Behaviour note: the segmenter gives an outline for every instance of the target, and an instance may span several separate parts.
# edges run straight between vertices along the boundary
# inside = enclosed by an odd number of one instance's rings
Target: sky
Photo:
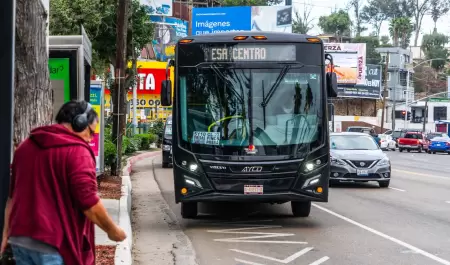
[[[312,35],[317,35],[321,33],[321,29],[317,26],[318,20],[320,16],[329,15],[332,11],[341,9],[345,9],[349,0],[336,0],[332,1],[328,0],[293,0],[292,3],[294,10],[297,10],[301,15],[305,6],[311,9],[310,17],[313,21],[314,28],[308,33]],[[450,36],[450,14],[447,15],[439,19],[437,27],[438,31],[439,32]],[[421,33],[418,45],[420,45],[423,34],[427,34],[433,31],[434,25],[430,15],[426,15],[423,20],[421,29]],[[388,27],[388,23],[386,20],[382,25],[380,34],[389,36]],[[369,26],[365,25],[370,29],[362,34],[367,35],[372,31]],[[353,21],[354,17],[352,10],[350,10],[350,15]],[[412,45],[415,37],[413,33],[411,40]]]

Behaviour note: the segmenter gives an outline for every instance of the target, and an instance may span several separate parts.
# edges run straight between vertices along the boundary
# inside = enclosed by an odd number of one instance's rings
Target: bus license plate
[[[263,185],[244,185],[244,194],[263,194]]]
[[[369,174],[368,175],[368,170],[364,170],[358,169],[357,172],[357,176],[368,176]]]

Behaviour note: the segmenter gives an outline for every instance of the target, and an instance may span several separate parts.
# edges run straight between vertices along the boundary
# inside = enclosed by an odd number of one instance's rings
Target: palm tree
[[[409,44],[410,38],[414,28],[409,17],[398,17],[400,18],[395,18],[390,21],[389,30],[393,43],[395,47],[401,46],[403,48],[407,48]]]

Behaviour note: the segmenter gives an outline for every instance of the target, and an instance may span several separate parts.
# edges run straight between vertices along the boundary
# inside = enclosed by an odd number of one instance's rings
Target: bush
[[[149,144],[152,144],[157,142],[159,137],[158,136],[158,135],[150,133],[148,134],[149,140]]]
[[[133,138],[139,139],[140,141],[139,150],[148,150],[150,145],[150,134],[136,134]]]
[[[139,150],[140,150],[141,142],[142,142],[140,138],[134,137],[130,138],[127,139],[129,139],[129,143],[127,147],[127,148],[124,153],[127,154],[131,154]]]
[[[124,136],[122,138],[122,154],[127,154],[127,149],[130,144],[130,139],[128,137]]]
[[[107,167],[111,167],[111,165],[115,162],[117,153],[116,147],[112,142],[112,141],[105,139],[104,144],[104,156],[105,166]]]

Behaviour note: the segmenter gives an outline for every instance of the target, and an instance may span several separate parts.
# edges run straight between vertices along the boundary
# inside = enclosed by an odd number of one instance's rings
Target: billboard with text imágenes
[[[324,46],[325,52],[331,54],[334,60],[335,71],[337,75],[338,80],[338,84],[356,84],[363,85],[365,81],[365,70],[364,68],[366,64],[366,43],[325,43]]]
[[[192,12],[192,35],[199,35],[224,32],[247,31],[262,31],[283,32],[292,33],[292,7],[288,6],[245,6],[243,7],[223,7],[201,8],[194,8]]]

